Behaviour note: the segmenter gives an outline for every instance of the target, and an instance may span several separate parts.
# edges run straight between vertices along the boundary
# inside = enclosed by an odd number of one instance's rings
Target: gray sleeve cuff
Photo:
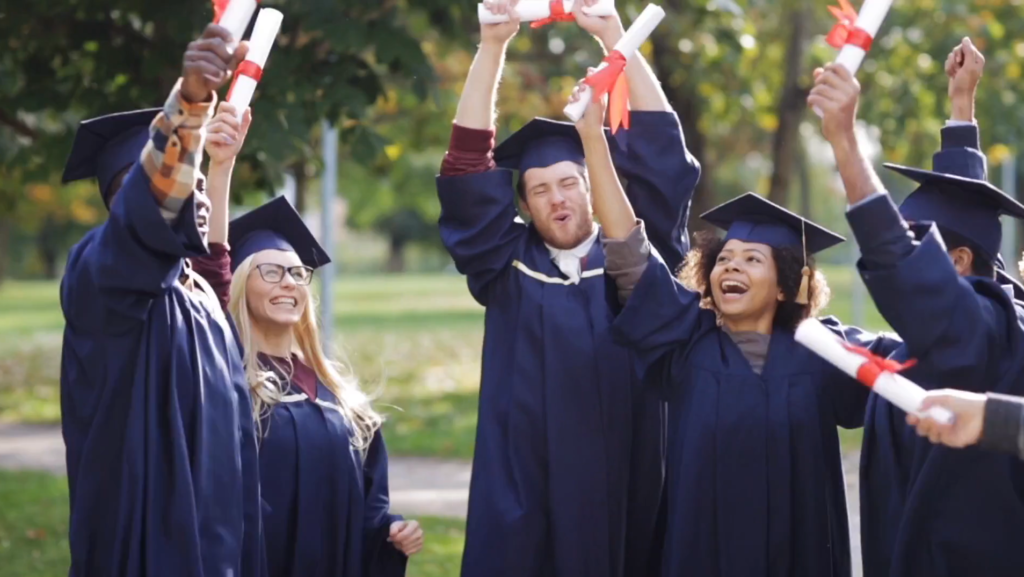
[[[616,282],[619,302],[625,304],[646,269],[651,249],[645,230],[643,222],[638,219],[637,224],[625,238],[619,239],[610,239],[605,236],[603,230],[600,235],[600,241],[605,254],[605,273]]]
[[[1024,460],[1024,399],[1017,397],[988,393],[985,406],[984,421],[982,436],[979,442],[979,447],[995,451],[1017,455]]]

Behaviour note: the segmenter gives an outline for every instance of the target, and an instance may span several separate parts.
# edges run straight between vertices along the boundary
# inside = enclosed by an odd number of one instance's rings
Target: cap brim
[[[987,181],[967,178],[960,176],[889,163],[884,163],[885,167],[912,180],[920,185],[930,185],[956,187],[967,193],[975,193],[986,202],[998,209],[1000,213],[1017,218],[1024,218],[1024,205]]]

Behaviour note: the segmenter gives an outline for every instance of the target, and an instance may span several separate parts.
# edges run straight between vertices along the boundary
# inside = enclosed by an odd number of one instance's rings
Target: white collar
[[[594,223],[591,235],[581,243],[575,247],[570,249],[557,249],[545,243],[551,258],[562,273],[566,275],[573,284],[578,284],[582,273],[580,261],[588,255],[597,239],[599,230],[598,226]]]

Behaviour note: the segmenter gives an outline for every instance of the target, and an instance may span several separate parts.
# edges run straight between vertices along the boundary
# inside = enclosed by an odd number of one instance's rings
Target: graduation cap
[[[150,138],[149,127],[161,108],[155,108],[112,114],[83,121],[76,132],[73,145],[65,166],[63,183],[94,177],[98,179],[101,196],[108,209],[114,191],[110,190],[114,178],[125,169],[138,162],[143,149]]]
[[[1006,194],[986,180],[970,178],[944,173],[886,163],[886,167],[920,184],[900,206],[900,214],[911,223],[933,222],[938,226],[958,234],[975,243],[988,261],[993,262],[999,253],[1002,232],[999,217],[1004,214],[1017,218],[1024,218],[1024,205]]]
[[[284,196],[278,196],[265,204],[231,221],[229,231],[229,240],[232,272],[252,254],[265,250],[276,250],[296,252],[303,264],[315,269],[332,261],[330,257],[305,224],[299,214]]]
[[[534,118],[495,148],[494,159],[498,167],[519,171],[520,176],[531,168],[544,168],[563,161],[569,161],[584,165],[584,155],[582,141],[576,128],[572,123],[556,121],[544,118]],[[610,131],[606,127],[605,134],[611,144],[612,140]]]
[[[737,240],[765,244],[774,248],[795,248],[802,249],[804,256],[803,276],[796,302],[800,304],[806,304],[810,270],[806,265],[807,256],[824,250],[845,241],[845,238],[806,219],[752,192],[748,192],[701,215],[703,220],[726,231],[725,240]]]

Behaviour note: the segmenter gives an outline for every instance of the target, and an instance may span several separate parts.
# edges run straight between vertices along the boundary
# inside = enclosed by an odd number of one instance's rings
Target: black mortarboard
[[[911,223],[933,222],[941,229],[946,229],[956,233],[975,243],[989,262],[998,255],[1002,238],[999,217],[1004,214],[1017,218],[1024,218],[1024,205],[1004,193],[986,180],[962,177],[956,175],[889,164],[885,167],[895,171],[921,184],[900,206],[900,214]]]
[[[826,229],[752,192],[748,192],[701,215],[702,219],[726,231],[725,240],[735,239],[747,242],[761,243],[777,248],[790,247],[804,250],[804,237],[806,237],[806,254],[813,254],[843,242],[845,238]]]
[[[329,263],[331,259],[304,222],[301,217],[284,196],[278,196],[265,204],[231,221],[229,231],[229,241],[232,272],[251,255],[264,250],[278,250],[295,252],[304,264],[314,269]]]
[[[581,138],[575,126],[567,122],[561,122],[543,118],[534,118],[494,149],[494,160],[499,167],[520,171],[520,176],[531,168],[542,168],[564,161],[570,161],[584,166],[584,156]],[[609,130],[605,128],[605,134],[609,141],[610,146],[614,144]]]
[[[122,171],[138,161],[149,137],[149,126],[161,109],[155,108],[112,114],[83,121],[79,124],[63,175],[63,183],[94,177],[98,179],[101,196],[109,208],[112,192],[110,187],[115,177]]]

